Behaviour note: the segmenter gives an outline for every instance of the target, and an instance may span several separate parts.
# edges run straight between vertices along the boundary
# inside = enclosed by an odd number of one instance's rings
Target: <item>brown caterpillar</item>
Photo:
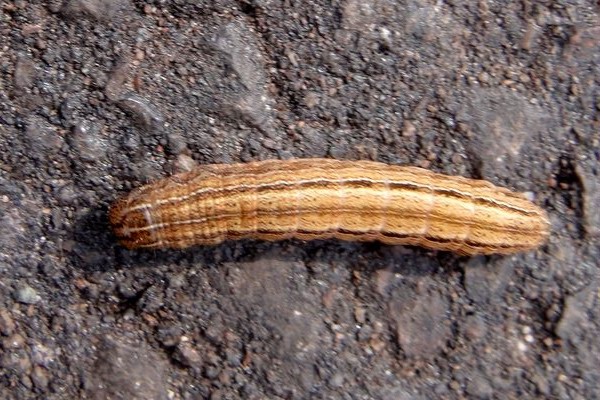
[[[111,205],[109,219],[122,245],[128,248],[184,248],[195,245],[214,245],[230,239],[252,238],[272,241],[293,238],[304,240],[332,238],[356,241],[379,241],[389,244],[417,245],[436,250],[452,251],[465,255],[501,253],[506,254],[532,249],[544,242],[549,234],[549,222],[545,211],[518,194],[485,181],[443,175],[419,168],[396,166],[367,161],[340,161],[324,159],[299,159],[287,161],[274,160],[232,165],[204,165],[191,172],[179,174],[139,188]]]

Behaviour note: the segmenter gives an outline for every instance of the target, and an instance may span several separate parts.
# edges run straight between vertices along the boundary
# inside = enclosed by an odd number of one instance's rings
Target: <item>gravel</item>
[[[415,399],[438,398],[595,398],[600,391],[598,298],[600,246],[598,210],[600,62],[600,10],[596,1],[542,2],[403,1],[309,0],[287,4],[270,1],[55,0],[44,2],[8,0],[0,8],[0,398],[223,399]],[[105,217],[111,201],[146,182],[200,165],[295,157],[362,159],[426,167],[438,172],[480,178],[526,193],[549,212],[553,228],[550,240],[538,250],[510,257],[464,258],[417,248],[333,241],[269,243],[249,240],[181,251],[128,251],[118,246]]]

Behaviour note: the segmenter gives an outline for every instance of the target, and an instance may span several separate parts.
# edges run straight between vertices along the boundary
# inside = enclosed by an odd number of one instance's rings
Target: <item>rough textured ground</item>
[[[0,1],[0,399],[341,399],[524,398],[592,399],[600,397],[600,212],[600,5],[595,1],[346,0],[146,1],[122,0]],[[184,251],[139,252],[120,249],[108,230],[106,212],[111,200],[146,182],[204,163],[315,156],[345,159],[368,159],[427,167],[440,172],[482,178],[528,193],[551,213],[553,236],[540,250],[512,257],[463,258],[414,248],[330,241],[269,243],[246,241]]]

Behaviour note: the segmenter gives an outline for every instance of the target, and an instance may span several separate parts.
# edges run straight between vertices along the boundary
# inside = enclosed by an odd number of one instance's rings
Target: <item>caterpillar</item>
[[[519,194],[486,181],[444,175],[416,167],[398,166],[369,161],[341,161],[325,159],[296,159],[287,161],[271,160],[240,164],[204,165],[192,171],[175,175],[139,188],[113,203],[109,212],[109,219],[120,242],[125,248],[185,248],[196,245],[215,245],[227,240],[250,238],[272,241],[294,238],[302,240],[335,238],[352,241],[378,241],[392,245],[415,245],[435,250],[452,251],[462,255],[491,254],[508,254],[536,248],[548,238],[550,226],[546,212]]]

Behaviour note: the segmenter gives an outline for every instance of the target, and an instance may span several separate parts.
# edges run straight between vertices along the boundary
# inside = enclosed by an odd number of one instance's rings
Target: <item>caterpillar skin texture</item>
[[[419,168],[389,165],[368,161],[340,161],[325,159],[298,159],[287,161],[274,160],[232,165],[204,165],[193,171],[175,175],[140,188],[114,203],[110,210],[109,219],[122,245],[128,248],[185,248],[195,245],[214,245],[230,239],[252,238],[272,241],[293,238],[304,240],[335,238],[352,241],[379,241],[387,244],[414,245],[436,250],[452,251],[464,255],[489,254],[508,254],[535,248],[545,241],[549,234],[549,222],[545,211],[520,195],[485,181],[443,175]]]

